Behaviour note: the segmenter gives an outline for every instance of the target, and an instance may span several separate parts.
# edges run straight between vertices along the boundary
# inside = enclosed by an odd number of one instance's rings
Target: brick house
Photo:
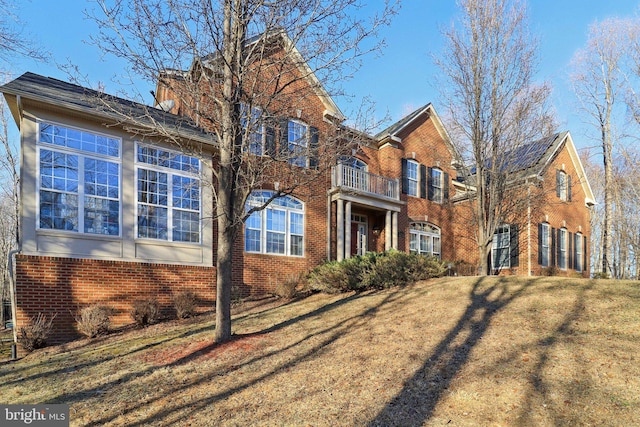
[[[56,316],[56,340],[63,340],[76,334],[72,311],[91,303],[103,303],[115,309],[113,325],[127,325],[133,299],[156,297],[168,312],[173,294],[188,288],[199,295],[201,310],[211,309],[215,300],[215,225],[210,216],[214,197],[205,182],[211,179],[216,156],[216,141],[185,117],[29,72],[1,87],[21,135],[21,248],[15,259],[18,327],[40,313]],[[327,176],[312,188],[301,188],[298,192],[275,200],[268,208],[251,214],[233,250],[234,284],[244,294],[270,293],[278,282],[308,271],[325,260],[340,260],[370,251],[380,252],[391,248],[436,256],[445,260],[477,265],[477,253],[470,242],[473,231],[457,221],[466,203],[460,195],[469,190],[458,176],[459,156],[432,104],[423,106],[376,135],[364,135],[343,125],[344,116],[326,92],[315,90],[316,98],[304,99],[304,109],[292,109],[292,115],[280,126],[279,144],[286,144],[287,134],[300,133],[310,145],[335,129],[346,134],[357,134],[359,143],[349,155],[337,157]],[[560,271],[588,275],[589,206],[594,198],[569,133],[562,133],[542,141],[537,159],[526,166],[537,178],[535,184],[549,191],[540,210],[530,217],[526,227],[504,224],[495,242],[519,243],[514,248],[497,245],[493,252],[502,272],[542,274],[544,269],[556,265]],[[141,128],[160,127],[187,142],[198,157],[166,143],[162,138],[136,132]],[[259,203],[270,196],[278,184],[274,182],[270,187],[256,189],[246,203]],[[113,113],[109,106],[127,110],[135,123]],[[171,92],[158,89],[158,101],[171,100]],[[265,129],[262,140],[266,151],[271,133]],[[311,158],[294,167],[309,168]],[[507,265],[503,252],[512,254]]]
[[[507,154],[510,163],[516,165],[511,170],[510,194],[506,196],[517,200],[517,211],[507,213],[508,220],[498,228],[493,238],[489,263],[494,274],[589,276],[590,267],[589,263],[590,207],[595,204],[594,196],[571,136],[569,132],[560,132],[545,138],[526,144]],[[469,202],[465,195],[473,192],[473,176],[465,178],[472,183],[466,185],[464,177],[455,182],[459,196],[454,202],[455,210],[453,225],[457,243],[456,260],[461,260],[475,268],[478,264],[478,250],[473,237],[469,232],[469,223],[473,223],[469,210]]]

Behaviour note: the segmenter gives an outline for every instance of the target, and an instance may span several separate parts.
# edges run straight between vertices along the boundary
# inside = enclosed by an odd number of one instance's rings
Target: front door
[[[367,220],[366,216],[360,215],[352,215],[351,232],[351,255],[364,255],[367,251]]]

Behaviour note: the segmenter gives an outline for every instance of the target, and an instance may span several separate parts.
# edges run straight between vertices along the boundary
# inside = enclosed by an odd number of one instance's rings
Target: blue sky
[[[335,99],[339,106],[348,115],[361,98],[368,97],[376,104],[376,116],[383,117],[387,112],[394,121],[417,108],[430,102],[439,110],[438,93],[433,81],[439,70],[433,65],[432,56],[442,49],[443,39],[439,28],[450,23],[458,13],[454,0],[404,0],[400,11],[390,26],[382,31],[388,45],[381,55],[368,58],[352,80],[345,82],[344,89],[355,100]],[[538,79],[550,81],[554,88],[553,101],[562,130],[570,130],[578,147],[587,147],[596,144],[585,135],[587,128],[579,111],[568,80],[569,63],[575,51],[585,45],[589,24],[608,17],[633,15],[639,10],[640,0],[529,0],[530,29],[540,40],[540,63]],[[54,62],[46,64],[25,60],[15,61],[10,70],[14,78],[27,71],[66,80],[68,76],[55,65],[72,62],[94,85],[98,82],[105,84],[107,92],[116,93],[121,89],[112,81],[112,76],[119,73],[123,64],[111,58],[102,58],[97,48],[86,43],[91,34],[95,33],[95,24],[84,17],[83,10],[94,5],[80,0],[32,0],[17,3],[15,13],[23,19],[24,31],[31,35],[32,39],[53,55]],[[153,88],[139,88],[140,93],[146,93]],[[374,0],[368,4],[376,5]]]

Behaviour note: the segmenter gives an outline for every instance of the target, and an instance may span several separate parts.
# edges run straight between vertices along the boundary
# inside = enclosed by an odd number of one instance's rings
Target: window
[[[266,208],[252,212],[245,223],[245,251],[249,252],[295,256],[304,256],[304,206],[302,202],[290,196],[275,198]],[[256,207],[261,207],[275,194],[270,191],[255,191],[249,197],[246,204],[246,210]]]
[[[200,163],[197,158],[179,153],[141,144],[137,144],[137,237],[170,241],[199,243],[201,232],[201,214]]]
[[[418,196],[418,174],[419,164],[412,160],[408,160],[406,168],[406,177],[407,187],[406,194],[416,197]]]
[[[265,138],[266,134],[265,127],[261,119],[262,114],[262,110],[256,107],[251,108],[250,113],[247,104],[241,104],[241,124],[243,132],[243,136],[248,136],[248,140],[244,143],[250,153],[261,156],[265,154]]]
[[[289,152],[291,156],[289,159],[289,163],[306,168],[308,157],[307,155],[308,141],[307,135],[308,129],[307,125],[299,121],[289,120],[288,123],[288,136],[287,140]]]
[[[575,234],[574,241],[575,239],[574,248],[575,248],[574,261],[575,270],[578,272],[583,272],[583,235],[579,232]]]
[[[556,170],[556,188],[557,196],[560,200],[565,201],[571,201],[571,177],[561,170]]]
[[[74,129],[48,123],[40,123],[39,138],[39,212],[38,228],[114,236],[120,236],[120,139],[110,137],[87,131]]]
[[[539,259],[538,261],[541,266],[550,266],[550,227],[548,223],[540,223],[539,226],[538,240],[539,242]]]
[[[434,168],[430,168],[429,183],[429,199],[438,203],[443,203],[443,172],[439,169]]]
[[[508,268],[511,266],[510,261],[510,225],[503,225],[497,229],[494,235],[492,245],[492,265],[494,269]]]
[[[567,269],[567,231],[564,227],[558,230],[558,267],[562,269]]]
[[[429,223],[411,223],[410,228],[410,252],[426,255],[431,255],[440,258],[441,256],[441,232],[439,228]]]
[[[365,163],[361,160],[355,157],[349,156],[340,156],[339,160],[339,164],[342,164],[353,168],[357,170],[367,171],[367,164]]]

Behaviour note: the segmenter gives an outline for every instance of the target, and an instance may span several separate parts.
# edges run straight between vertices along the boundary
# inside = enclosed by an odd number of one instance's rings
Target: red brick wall
[[[180,291],[189,290],[195,292],[199,299],[198,311],[213,310],[215,302],[215,268],[203,267],[79,259],[17,255],[16,260],[17,326],[22,326],[41,312],[49,317],[55,315],[54,332],[51,342],[63,342],[77,335],[74,318],[77,309],[92,304],[103,304],[113,309],[112,327],[119,327],[132,323],[130,313],[134,299],[156,298],[161,305],[164,315],[173,315],[172,296]]]
[[[558,229],[566,226],[567,231],[573,233],[580,232],[587,237],[587,265],[583,267],[583,273],[579,274],[573,270],[558,270],[553,273],[563,276],[571,276],[580,275],[588,278],[589,272],[589,246],[590,232],[589,210],[585,205],[585,194],[576,169],[573,164],[568,150],[565,145],[558,153],[549,166],[541,183],[542,187],[532,189],[532,209],[530,242],[531,248],[531,272],[534,276],[548,273],[543,267],[538,264],[538,223],[547,222],[553,228]],[[477,268],[479,258],[477,245],[474,239],[474,227],[469,202],[463,202],[456,205],[453,225],[456,238],[456,260],[462,260]],[[501,274],[511,274],[526,275],[528,267],[528,251],[529,237],[526,219],[526,212],[522,212],[519,218],[508,221],[519,224],[519,265],[507,271],[502,271]],[[564,172],[571,177],[572,183],[571,190],[572,194],[571,201],[561,201],[556,194],[556,171],[562,169],[564,163]],[[527,191],[526,187],[522,187],[522,191]]]

